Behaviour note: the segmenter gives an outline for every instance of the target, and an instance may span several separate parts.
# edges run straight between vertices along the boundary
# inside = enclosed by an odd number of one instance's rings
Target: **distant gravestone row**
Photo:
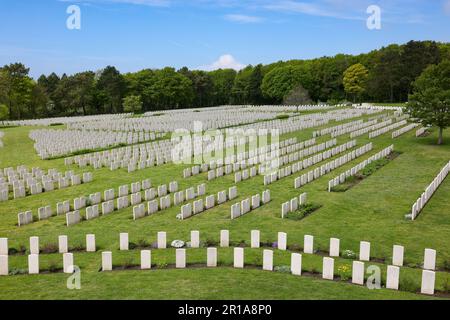
[[[402,120],[398,122],[392,124],[370,132],[369,133],[369,138],[371,139],[379,136],[393,130],[394,129],[398,128],[407,124],[407,122],[406,120]]]
[[[411,124],[393,132],[392,133],[392,139],[396,138],[404,134],[405,133],[410,131],[414,129],[420,125],[417,123],[413,123]]]
[[[373,147],[372,142],[365,145],[336,159],[326,163],[322,165],[322,166],[302,175],[294,180],[294,188],[298,189],[299,188],[319,178],[357,158],[371,151]]]
[[[420,213],[445,179],[450,171],[450,162],[444,166],[436,177],[433,181],[425,190],[415,203],[413,205],[411,210],[410,219],[415,220]]]
[[[373,162],[386,157],[393,152],[395,146],[391,145],[372,156],[355,166],[329,181],[328,186],[328,192],[331,192],[333,188],[343,183],[350,177],[355,176],[359,172],[363,170],[366,166]]]
[[[279,159],[279,163],[275,163],[275,167],[271,168],[264,168],[264,185],[268,185],[273,183],[286,177],[288,177],[297,172],[308,168],[316,164],[332,157],[346,151],[348,149],[352,148],[356,145],[356,141],[354,140],[335,147],[329,150],[322,152],[321,151],[331,148],[338,142],[334,139],[324,143],[310,147],[311,148],[296,153],[291,157],[285,156]],[[299,160],[299,158],[314,154],[315,155],[297,162],[292,165],[279,169],[275,172],[271,172],[278,167],[291,162]]]
[[[0,170],[0,201],[6,201],[10,199],[9,194],[10,190],[12,193],[12,199],[16,199],[25,197],[28,195],[34,195],[55,190],[92,182],[93,178],[92,173],[88,172],[81,174],[76,174],[72,171],[67,171],[64,174],[55,169],[50,169],[46,172],[39,168],[32,168],[31,171],[25,166],[19,166],[16,171],[11,167]]]
[[[213,208],[217,205],[223,204],[236,198],[238,195],[237,186],[229,187],[228,196],[226,191],[221,191],[217,193],[217,197],[214,195],[208,195],[205,199],[201,199],[197,200],[192,203],[185,204],[181,208],[180,214],[176,215],[178,219],[183,220],[199,214],[205,211]]]
[[[30,131],[29,136],[35,142],[34,147],[41,159],[46,159],[63,156],[80,151],[85,150],[99,149],[117,146],[125,144],[130,145],[148,141],[156,139],[154,135],[146,134],[142,134],[131,132],[109,131],[100,131],[92,130],[88,131],[74,130],[39,129]]]
[[[251,197],[243,200],[239,203],[237,203],[231,206],[231,212],[230,212],[232,220],[236,219],[250,212],[251,211],[256,209],[263,205],[267,204],[271,201],[270,190],[264,190],[261,195],[259,194],[254,195]]]

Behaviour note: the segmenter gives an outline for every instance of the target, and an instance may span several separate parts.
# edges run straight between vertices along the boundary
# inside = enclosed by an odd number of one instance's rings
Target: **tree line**
[[[113,65],[98,71],[86,71],[71,75],[41,75],[36,81],[29,76],[29,69],[21,63],[13,63],[0,68],[0,119],[20,119],[127,112],[141,112],[179,108],[198,108],[229,104],[298,104],[324,102],[333,104],[345,101],[406,102],[412,92],[414,80],[430,65],[435,65],[450,58],[450,44],[430,41],[411,41],[403,45],[394,44],[371,52],[357,55],[338,54],[332,57],[322,57],[318,59],[281,61],[266,65],[248,66],[238,72],[230,69],[209,71],[189,70],[186,66],[178,70],[168,67],[161,69],[145,69],[137,72],[121,74]]]

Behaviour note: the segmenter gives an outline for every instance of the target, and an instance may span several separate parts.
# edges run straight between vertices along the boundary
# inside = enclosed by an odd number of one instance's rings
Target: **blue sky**
[[[282,60],[311,58],[340,53],[356,54],[378,48],[391,43],[404,43],[410,40],[432,40],[450,42],[450,0],[301,0],[97,0],[0,0],[0,65],[19,61],[31,68],[31,75],[35,77],[54,71],[58,74],[100,69],[108,65],[115,65],[122,72],[136,71],[145,68],[157,68],[168,66],[208,70],[221,67],[232,67],[237,69],[248,64],[268,63]],[[369,30],[366,26],[368,5],[377,5],[381,8],[382,30]],[[70,30],[66,27],[67,7],[74,4],[81,9],[81,30]]]

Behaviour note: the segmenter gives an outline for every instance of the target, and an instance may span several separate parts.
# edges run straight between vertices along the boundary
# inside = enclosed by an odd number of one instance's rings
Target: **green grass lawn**
[[[95,253],[75,253],[75,262],[82,270],[82,289],[73,291],[66,288],[67,275],[58,273],[33,276],[21,275],[0,277],[0,299],[255,299],[429,299],[414,293],[420,288],[421,266],[424,248],[436,248],[438,268],[436,288],[440,291],[448,290],[450,255],[450,178],[446,179],[415,222],[403,219],[414,202],[450,158],[450,130],[445,131],[445,145],[436,146],[437,134],[434,129],[428,137],[415,138],[413,130],[392,141],[389,132],[373,140],[374,150],[308,185],[297,190],[293,188],[294,180],[300,173],[290,176],[265,187],[260,176],[237,184],[239,198],[184,221],[176,220],[180,205],[137,221],[132,221],[132,207],[67,228],[64,215],[18,228],[16,224],[18,212],[32,209],[36,216],[38,207],[49,205],[55,210],[56,203],[149,178],[155,186],[177,179],[180,190],[206,182],[206,173],[183,180],[182,171],[186,166],[165,165],[129,173],[123,170],[112,172],[105,168],[95,171],[91,168],[65,167],[63,159],[44,161],[37,157],[28,134],[31,127],[3,128],[5,148],[0,149],[0,168],[24,164],[29,167],[56,168],[62,171],[72,169],[78,172],[92,171],[95,175],[93,183],[0,203],[0,236],[9,238],[9,248],[29,247],[29,236],[39,236],[41,247],[57,243],[57,235],[68,234],[70,246],[84,244],[86,234],[95,233],[99,250]],[[139,251],[118,252],[119,232],[128,232],[131,243],[145,240],[150,243],[155,242],[157,231],[167,231],[168,242],[176,239],[189,240],[191,230],[199,230],[201,240],[218,241],[221,229],[230,229],[230,241],[250,243],[250,230],[260,229],[262,242],[277,241],[277,231],[288,232],[288,245],[302,248],[304,234],[313,235],[317,251],[328,251],[329,237],[341,238],[341,250],[350,249],[358,253],[360,240],[371,241],[371,256],[377,258],[385,276],[385,266],[390,263],[393,244],[405,246],[405,267],[401,269],[401,293],[390,290],[371,290],[339,281],[327,281],[309,276],[298,277],[283,273],[262,271],[250,266],[242,271],[228,267],[232,262],[232,249],[219,249],[219,260],[223,265],[215,269],[195,268],[185,270],[161,269],[149,271],[132,270],[98,273],[101,263],[101,251],[112,250],[114,264],[139,264]],[[401,155],[346,192],[327,192],[327,181],[393,143]],[[304,192],[308,192],[310,201],[323,206],[301,221],[280,218],[281,204]],[[271,189],[272,199],[270,203],[235,220],[230,220],[230,205],[266,189]],[[234,185],[234,174],[207,183],[207,196]],[[174,263],[175,251],[171,250],[152,250],[152,263],[159,265]],[[304,255],[303,268],[312,274],[322,269],[322,255]],[[58,254],[40,254],[41,268],[62,267],[62,257]],[[188,249],[188,263],[205,263],[206,249]],[[246,249],[246,262],[256,266],[262,263],[261,249]],[[27,269],[26,256],[10,255],[10,269]],[[275,251],[274,265],[289,265],[290,252]],[[297,137],[301,140],[310,139],[314,128],[286,135],[281,138]],[[357,138],[358,147],[370,141],[366,136]],[[337,259],[335,269],[341,264],[351,265],[351,260]],[[346,134],[338,139],[339,144],[349,140]],[[332,138],[325,136],[317,140],[324,141]]]

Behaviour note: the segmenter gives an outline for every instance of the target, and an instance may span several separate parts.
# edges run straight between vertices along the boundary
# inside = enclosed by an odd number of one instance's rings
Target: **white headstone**
[[[281,250],[286,250],[287,246],[287,234],[283,232],[278,232],[278,249]]]
[[[33,236],[34,237],[30,237],[30,254],[39,254],[39,237]]]
[[[217,248],[207,248],[207,267],[216,267],[217,265]]]
[[[352,282],[353,284],[364,285],[364,279],[365,269],[364,262],[357,261],[353,261],[352,272]]]
[[[220,246],[223,247],[229,247],[229,230],[221,230],[220,233]]]
[[[334,278],[334,260],[333,258],[325,257],[324,256],[323,261],[322,278],[325,279],[329,280],[333,280]]]
[[[176,268],[185,268],[186,266],[186,249],[176,249]]]
[[[359,260],[364,261],[370,261],[370,242],[362,241],[361,240],[360,245]]]
[[[95,235],[93,234],[87,234],[86,237],[86,251],[89,252],[96,252],[96,242]]]
[[[330,238],[330,248],[329,255],[332,257],[339,257],[340,255],[340,239],[334,238]]]
[[[292,253],[291,256],[291,273],[294,275],[300,276],[302,271],[302,255],[298,253]]]
[[[151,269],[151,251],[149,250],[141,250],[141,269],[143,270],[147,269]]]
[[[259,248],[260,246],[260,231],[258,230],[252,230],[251,233],[251,248]]]
[[[28,264],[29,274],[39,274],[39,255],[37,254],[31,254],[29,255],[28,256]]]
[[[432,295],[434,294],[435,284],[435,272],[433,271],[427,270],[423,270],[422,273],[421,292],[423,294]]]
[[[394,245],[393,248],[393,255],[392,262],[394,266],[403,266],[404,256],[404,247],[399,245]]]
[[[9,254],[8,243],[8,238],[0,238],[0,255],[7,255]]]
[[[304,238],[304,253],[311,254],[315,253],[313,247],[314,237],[310,235],[305,235]]]
[[[435,270],[436,260],[436,250],[426,248],[424,254],[424,264],[423,268],[429,270]]]
[[[0,276],[7,276],[9,273],[9,268],[8,255],[0,255]]]
[[[129,249],[129,244],[128,233],[120,233],[120,249],[121,251],[125,251]]]
[[[271,250],[263,250],[263,270],[269,271],[273,271],[273,251]]]
[[[400,268],[397,266],[391,266],[391,265],[387,267],[387,271],[386,288],[389,289],[398,290],[399,286],[399,280]]]
[[[243,268],[244,266],[244,248],[236,247],[238,248],[234,248],[234,268]]]
[[[158,249],[166,249],[166,244],[167,246],[166,239],[166,232],[158,232],[157,235],[157,243]]]
[[[58,238],[59,253],[67,253],[68,251],[68,237],[65,235],[60,235]]]
[[[112,271],[112,252],[102,252],[102,271]]]
[[[191,247],[194,248],[199,248],[200,244],[200,235],[199,231],[191,231]]]
[[[63,256],[63,272],[66,273],[73,273],[74,269],[74,263],[73,254],[71,253],[64,253]]]

